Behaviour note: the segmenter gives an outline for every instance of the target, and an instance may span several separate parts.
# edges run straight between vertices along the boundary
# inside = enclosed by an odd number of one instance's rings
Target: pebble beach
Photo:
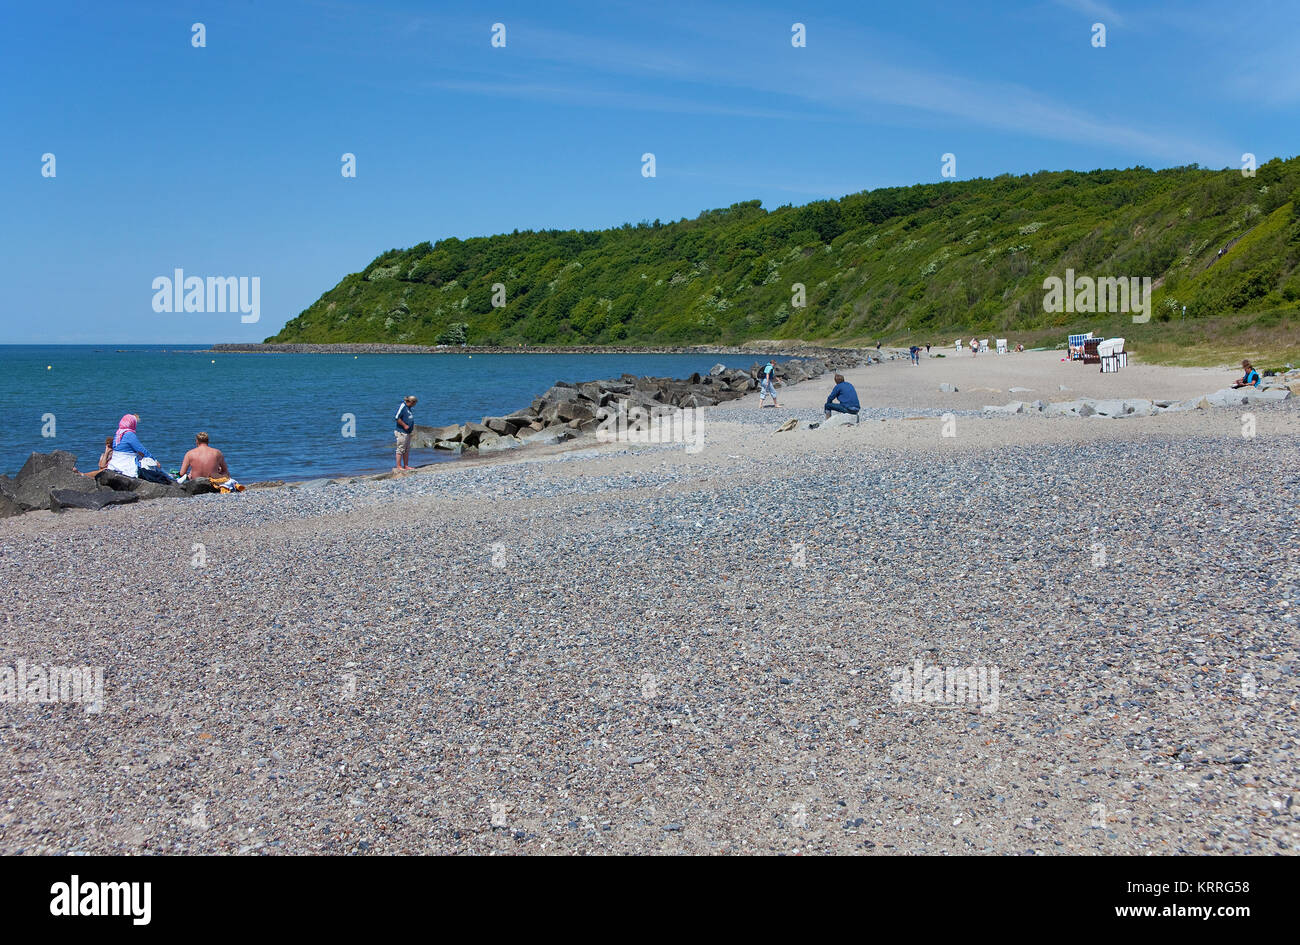
[[[780,389],[781,407],[760,409],[756,393],[707,411],[703,446],[582,442],[436,466],[387,481],[347,480],[0,520],[0,579],[6,599],[0,662],[103,667],[103,704],[0,703],[0,853],[469,854],[1293,854],[1300,848],[1297,590],[1300,586],[1300,409],[1296,401],[1125,418],[984,415],[984,405],[1094,397],[1193,398],[1229,385],[1233,372],[1143,366],[1104,375],[1050,352],[952,357],[901,359],[845,371],[865,405],[860,424],[817,427],[829,377]],[[915,685],[930,671],[981,680],[975,694]]]

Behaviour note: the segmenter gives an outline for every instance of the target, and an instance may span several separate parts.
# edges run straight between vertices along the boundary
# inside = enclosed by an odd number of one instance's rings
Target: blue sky
[[[1258,1],[1245,10],[1197,0],[1145,3],[1057,0],[1022,2],[710,2],[478,3],[321,0],[234,2],[3,2],[0,36],[0,277],[6,287],[0,343],[169,343],[261,340],[379,252],[439,238],[545,228],[595,228],[658,218],[668,221],[754,197],[770,208],[879,187],[940,180],[941,154],[956,154],[958,179],[1047,169],[1178,165],[1237,166],[1246,150],[1263,160],[1294,155],[1300,90],[1300,3]],[[189,275],[260,277],[261,321],[243,325],[236,313],[154,313],[152,280],[180,267]],[[356,179],[339,174],[344,152],[357,155]],[[806,24],[807,47],[790,45],[795,22]],[[644,152],[655,153],[657,177],[641,176]],[[190,45],[195,22],[206,26],[206,48]],[[506,47],[491,46],[492,25],[505,24]],[[1091,45],[1096,22],[1106,24],[1106,48]],[[56,177],[40,175],[45,153],[55,154]]]

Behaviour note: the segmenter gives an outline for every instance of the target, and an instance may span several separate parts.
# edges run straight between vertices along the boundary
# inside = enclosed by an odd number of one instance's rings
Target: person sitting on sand
[[[774,408],[780,407],[774,387],[775,369],[774,361],[770,359],[760,373],[760,408],[765,407],[764,399],[770,397]]]
[[[1249,360],[1243,360],[1242,367],[1244,372],[1243,377],[1236,381],[1232,386],[1235,389],[1247,386],[1259,387],[1261,383],[1261,379],[1258,371],[1254,368]]]
[[[188,476],[192,478],[206,478],[211,479],[229,477],[230,473],[222,452],[209,445],[209,435],[205,432],[200,432],[195,435],[196,446],[185,454],[180,470],[181,478]]]
[[[138,438],[136,431],[139,419],[138,415],[126,414],[121,419],[115,435],[111,440],[112,452],[106,468],[133,478],[139,478],[139,464],[141,459],[155,459]]]
[[[830,418],[832,412],[848,413],[855,416],[859,415],[860,405],[856,391],[852,385],[847,382],[842,374],[836,373],[834,377],[835,385],[827,399],[824,409],[826,419]]]

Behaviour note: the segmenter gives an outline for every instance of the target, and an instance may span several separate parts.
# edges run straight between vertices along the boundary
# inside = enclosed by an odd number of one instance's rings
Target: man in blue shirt
[[[396,461],[396,469],[409,469],[409,452],[411,437],[414,427],[414,422],[412,408],[417,402],[417,398],[413,396],[407,396],[399,406],[395,419]]]
[[[827,400],[824,408],[826,420],[830,418],[832,411],[850,414],[855,416],[859,414],[860,406],[857,394],[852,385],[846,382],[843,374],[835,373],[834,378],[836,383]]]

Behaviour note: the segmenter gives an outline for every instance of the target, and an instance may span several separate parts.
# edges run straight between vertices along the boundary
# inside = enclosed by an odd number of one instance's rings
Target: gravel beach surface
[[[1251,409],[1253,437],[1233,407],[1129,419],[978,416],[983,403],[1085,396],[1194,396],[1226,386],[1225,374],[1139,367],[1110,376],[1041,355],[885,364],[850,372],[867,408],[861,424],[772,434],[784,419],[819,420],[829,378],[780,391],[783,408],[759,410],[754,396],[710,411],[701,452],[674,445],[584,445],[495,462],[449,463],[396,480],[348,482],[144,503],[98,512],[38,512],[0,522],[0,576],[6,597],[0,663],[103,667],[103,705],[0,703],[0,853],[1014,853],[1295,853],[1299,845],[1296,592],[1300,582],[1300,411],[1293,401]]]

